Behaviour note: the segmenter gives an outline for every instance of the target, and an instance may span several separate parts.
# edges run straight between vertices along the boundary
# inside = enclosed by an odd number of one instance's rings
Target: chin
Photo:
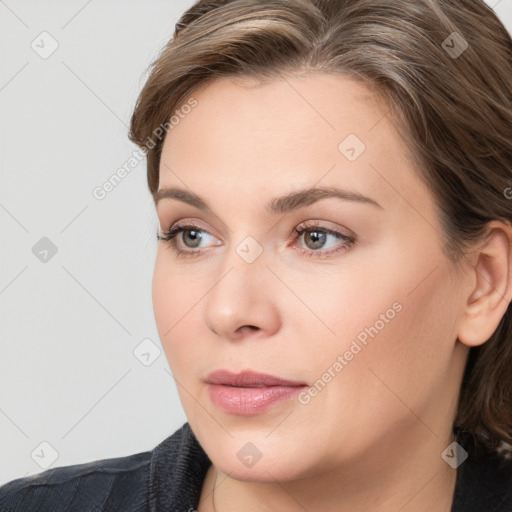
[[[312,453],[305,454],[303,441],[298,447],[286,439],[282,435],[274,434],[267,438],[268,432],[237,431],[232,438],[225,433],[212,435],[212,431],[207,429],[202,436],[199,432],[197,438],[216,467],[224,473],[237,480],[258,482],[289,481],[306,477],[316,464],[311,459]]]
[[[264,482],[272,482],[276,481],[284,482],[299,479],[304,476],[297,467],[298,462],[297,457],[291,458],[286,457],[282,452],[273,455],[269,461],[268,457],[263,457],[252,467],[246,467],[237,460],[233,460],[231,450],[230,452],[214,454],[212,461],[216,467],[226,474],[229,474],[231,478],[241,481]]]

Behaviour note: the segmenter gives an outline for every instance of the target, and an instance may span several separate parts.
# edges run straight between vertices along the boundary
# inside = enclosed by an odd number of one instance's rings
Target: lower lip
[[[264,412],[278,403],[294,397],[307,386],[279,386],[257,387],[234,387],[225,385],[213,384],[209,384],[208,387],[210,397],[213,403],[229,414],[244,415],[253,415]]]

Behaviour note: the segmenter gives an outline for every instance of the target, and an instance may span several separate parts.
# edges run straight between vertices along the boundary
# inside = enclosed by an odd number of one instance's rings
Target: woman
[[[479,0],[273,0],[203,0],[183,14],[172,39],[156,60],[133,113],[129,138],[147,152],[149,190],[153,195],[160,226],[153,284],[153,302],[157,327],[189,422],[149,452],[58,468],[7,483],[0,490],[0,510],[247,511],[434,511],[439,512],[512,511],[512,329],[509,306],[512,294],[512,39],[491,9]]]

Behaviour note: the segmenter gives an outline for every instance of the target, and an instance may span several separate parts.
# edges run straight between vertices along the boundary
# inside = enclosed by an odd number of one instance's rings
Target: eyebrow
[[[375,200],[359,193],[331,186],[332,187],[317,187],[304,189],[274,198],[266,205],[266,211],[271,214],[283,214],[309,205],[322,199],[329,198],[336,198],[349,201],[372,205],[382,209],[384,208]],[[164,188],[157,191],[153,196],[155,206],[163,199],[174,199],[186,203],[207,213],[213,214],[213,212],[206,202],[199,196],[193,192],[178,188]]]

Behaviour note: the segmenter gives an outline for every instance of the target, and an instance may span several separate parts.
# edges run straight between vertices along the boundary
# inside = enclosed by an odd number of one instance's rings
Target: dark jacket
[[[185,423],[182,427],[164,440],[152,450],[126,456],[49,469],[38,474],[13,480],[0,487],[0,512],[169,512],[188,512],[197,508],[203,480],[211,462],[193,434],[189,424]],[[457,480],[452,512],[512,512],[512,462],[496,454],[472,452],[457,470]]]

